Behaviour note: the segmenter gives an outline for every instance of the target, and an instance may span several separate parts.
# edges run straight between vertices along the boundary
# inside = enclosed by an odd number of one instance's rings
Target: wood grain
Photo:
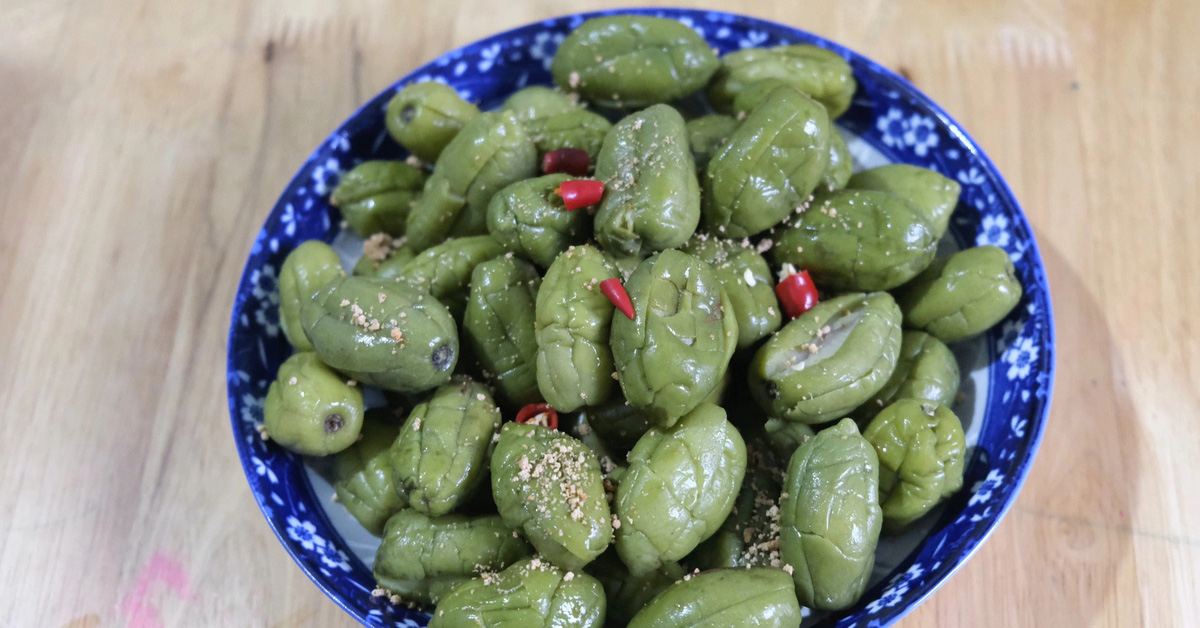
[[[539,0],[445,3],[366,1],[81,2],[0,0],[0,330],[0,624],[8,626],[230,625],[323,626],[352,624],[291,562],[255,508],[230,441],[223,375],[226,331],[234,287],[255,232],[285,182],[314,146],[358,104],[421,62],[486,34],[565,11],[563,4]],[[976,558],[905,622],[912,626],[1182,626],[1200,617],[1200,502],[1193,493],[1200,465],[1200,222],[1194,206],[1200,192],[1199,4],[1185,0],[1065,0],[1002,2],[760,0],[739,10],[828,36],[908,75],[971,131],[1009,179],[1038,234],[1053,286],[1059,335],[1059,370],[1050,425],[1032,475],[1012,511]]]

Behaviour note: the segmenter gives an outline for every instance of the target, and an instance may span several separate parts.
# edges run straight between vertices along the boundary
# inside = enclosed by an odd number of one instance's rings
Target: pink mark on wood
[[[155,553],[140,571],[133,591],[125,597],[121,604],[122,611],[127,616],[129,628],[162,628],[163,624],[161,618],[159,608],[149,600],[152,584],[161,583],[176,597],[185,601],[194,599],[190,589],[188,576],[179,562],[163,554]]]

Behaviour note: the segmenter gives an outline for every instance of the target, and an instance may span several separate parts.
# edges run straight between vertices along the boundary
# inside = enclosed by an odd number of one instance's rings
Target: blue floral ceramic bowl
[[[897,161],[931,168],[959,181],[964,189],[944,247],[950,250],[973,245],[998,245],[1010,254],[1026,292],[1015,312],[985,336],[954,348],[963,370],[965,398],[954,407],[967,429],[969,449],[964,489],[905,536],[883,540],[872,584],[857,607],[838,613],[807,618],[806,626],[887,626],[906,614],[945,582],[979,547],[1012,504],[1031,466],[1045,425],[1053,377],[1054,347],[1051,303],[1042,262],[1030,227],[1011,192],[989,159],[944,111],[904,79],[852,51],[794,28],[739,15],[678,9],[621,10],[676,19],[693,28],[721,53],[742,48],[806,42],[830,49],[850,60],[859,85],[851,109],[837,121],[851,148],[857,169]],[[402,158],[406,155],[387,135],[384,123],[385,104],[403,84],[431,80],[447,83],[485,109],[496,107],[510,92],[530,84],[551,84],[549,69],[553,53],[566,34],[595,13],[561,17],[511,30],[455,50],[414,71],[364,105],[310,156],[278,200],[255,241],[235,297],[228,349],[228,395],[236,443],[252,492],[280,542],[320,589],[365,625],[425,627],[429,616],[371,597],[374,584],[369,565],[377,542],[329,499],[331,489],[305,460],[259,438],[263,399],[277,368],[291,351],[277,322],[277,270],[290,250],[305,239],[323,239],[352,250],[326,197],[342,172],[367,159]]]

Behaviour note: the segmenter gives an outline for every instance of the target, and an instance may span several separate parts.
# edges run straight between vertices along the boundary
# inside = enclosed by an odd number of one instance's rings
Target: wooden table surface
[[[286,181],[320,140],[358,105],[421,62],[489,33],[567,11],[564,3],[530,0],[447,2],[360,0],[90,2],[0,0],[0,534],[0,626],[327,626],[352,624],[293,564],[258,512],[244,480],[231,438],[223,373],[227,327],[235,285],[255,233]],[[907,75],[966,127],[1005,173],[1037,232],[1052,283],[1058,325],[1058,377],[1049,425],[1033,473],[1011,512],[974,559],[902,626],[1178,626],[1200,618],[1200,505],[1195,486],[1200,473],[1200,90],[1200,3],[1183,0],[1034,1],[759,0],[725,8],[800,26],[851,47]]]

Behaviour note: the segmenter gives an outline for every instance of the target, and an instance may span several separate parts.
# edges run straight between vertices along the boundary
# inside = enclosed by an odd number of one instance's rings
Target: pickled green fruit
[[[632,576],[615,553],[611,551],[606,553],[589,566],[588,571],[603,584],[607,600],[607,625],[624,626],[648,603],[658,594],[685,576],[685,572],[678,562],[667,562],[655,570],[641,576]]]
[[[800,92],[785,86],[773,90],[762,103],[749,114],[721,150],[712,157],[704,177],[704,221],[709,231],[722,236],[741,238],[759,233],[777,224],[805,204],[827,170],[830,156],[829,141],[834,130],[823,107]]]
[[[848,109],[857,84],[849,65],[839,54],[811,45],[788,45],[769,48],[752,48],[732,52],[721,57],[721,66],[708,89],[709,100],[718,111],[731,111],[736,96],[756,83],[765,79],[781,79],[823,105],[828,111],[829,119],[835,119]]]
[[[781,489],[779,483],[768,473],[762,470],[752,469],[747,472],[732,510],[718,531],[695,550],[687,560],[689,564],[704,570],[720,568],[745,567],[781,567],[779,548],[780,514],[778,505]]]
[[[334,455],[333,482],[337,499],[363,527],[376,536],[381,535],[388,519],[407,504],[405,497],[398,493],[393,482],[388,452],[399,431],[396,426],[373,419],[372,411],[368,411],[362,426],[360,439],[348,448]]]
[[[489,112],[479,114],[448,144],[435,165],[434,172],[427,180],[421,197],[409,214],[406,234],[410,245],[420,251],[441,243],[449,236],[468,236],[486,233],[486,215],[488,203],[496,192],[514,182],[534,176],[537,170],[537,150],[532,140],[511,112]]]
[[[863,433],[863,437],[874,447],[879,459],[879,491],[884,527],[890,531],[901,529],[926,514],[941,501],[962,488],[966,444],[961,422],[949,408],[930,401],[911,399],[901,399],[888,406],[878,414]]]
[[[824,288],[845,291],[874,291],[894,288],[910,280],[927,267],[934,258],[937,239],[923,214],[907,201],[893,194],[873,191],[843,190],[821,195],[794,221],[777,235],[773,255],[777,265],[788,263],[808,271],[815,282]]]
[[[959,183],[932,170],[906,164],[892,164],[854,174],[847,184],[851,189],[874,190],[892,193],[906,199],[923,212],[932,227],[935,237],[939,238],[946,232],[950,218],[957,204],[961,190]]]
[[[493,495],[505,523],[522,531],[540,554],[562,569],[578,570],[601,554],[612,541],[612,517],[603,486],[601,469],[595,455],[582,443],[566,434],[537,425],[505,423],[491,460]]]
[[[647,16],[623,15],[589,19],[571,33],[560,45],[554,57],[551,71],[557,84],[566,91],[576,91],[592,102],[609,107],[641,108],[687,96],[705,86],[720,64],[710,47],[695,31],[677,21]]]
[[[768,444],[778,460],[787,461],[799,446],[814,436],[815,432],[808,424],[778,419],[769,419],[763,427]]]
[[[297,351],[312,351],[312,345],[304,333],[300,318],[301,307],[318,289],[330,281],[345,274],[337,253],[328,245],[318,240],[309,240],[300,244],[288,255],[280,269],[278,284],[279,288],[279,316],[280,326],[289,342]]]
[[[470,517],[463,515],[449,515],[433,517],[406,508],[390,518],[374,560],[373,574],[379,586],[407,601],[434,603],[461,584],[470,581],[481,573],[499,571],[530,555],[530,546],[497,516]]]
[[[357,166],[343,176],[331,194],[330,204],[338,208],[354,233],[363,239],[380,231],[396,237],[404,235],[409,211],[423,188],[425,177],[423,172],[402,161],[366,161]]]
[[[615,255],[636,255],[677,247],[685,243],[695,230],[700,218],[700,193],[684,120],[676,110],[666,105],[656,105],[623,118],[609,131],[597,160],[595,176],[605,184],[604,194],[595,217],[596,238],[605,249]]]
[[[826,428],[802,445],[791,458],[781,503],[781,549],[783,563],[792,567],[796,592],[802,605],[819,610],[839,610],[848,608],[858,601],[867,585],[874,564],[882,517],[879,502],[880,465],[875,450],[860,434],[852,420],[844,419],[832,427]]]
[[[541,154],[562,148],[573,148],[586,151],[594,164],[605,138],[612,125],[607,119],[596,113],[580,108],[543,119],[526,123],[527,130]]]
[[[680,560],[718,530],[730,513],[745,474],[747,461],[745,445],[736,428],[729,423],[723,408],[704,403],[668,429],[653,428],[643,435],[628,457],[630,466],[621,479],[614,502],[620,524],[616,531],[616,550],[633,575],[640,576],[659,568],[664,562]]]
[[[869,294],[849,294],[822,302],[786,325],[760,348],[751,363],[749,385],[754,398],[771,417],[811,424],[819,423],[844,416],[880,390],[894,369],[901,344],[900,312],[891,296],[881,292]]]
[[[342,377],[328,368],[312,352],[301,352],[290,356],[279,368],[277,377],[268,390],[263,409],[265,433],[273,440],[289,450],[306,455],[322,456],[342,451],[354,444],[360,433],[364,411],[361,389],[347,384]]]
[[[443,303],[457,319],[461,318],[466,304],[471,276],[477,265],[504,253],[503,247],[487,234],[450,240],[426,250],[406,262],[398,258],[384,262],[374,274],[378,278],[398,281],[428,293]]]
[[[738,339],[737,323],[727,297],[710,265],[690,255],[671,249],[655,255],[643,262],[624,285],[635,310],[634,320],[620,313],[613,317],[611,344],[620,384],[626,398],[640,412],[662,427],[669,427],[702,402],[719,383],[727,368]]]
[[[400,392],[421,392],[449,381],[459,356],[457,325],[447,309],[438,300],[419,290],[394,281],[348,276],[344,276],[327,283],[301,308],[301,319],[304,330],[322,361],[362,383]]]
[[[774,290],[774,279],[765,259],[753,248],[745,247],[737,242],[710,237],[691,239],[682,250],[710,264],[727,296],[738,326],[738,338],[737,347],[741,349],[749,347],[777,330],[781,324],[781,311]]]
[[[775,568],[757,568],[753,569],[721,569],[690,576],[672,585],[657,596],[638,613],[629,624],[629,628],[655,628],[748,627],[799,628],[801,620],[801,611],[791,580],[785,572]]]
[[[494,443],[493,438],[499,431],[502,417],[487,388],[465,376],[460,375],[438,388],[430,398],[413,409],[392,446],[389,456],[396,490],[406,496],[410,508],[431,516],[438,516],[451,512],[473,495],[485,481]]]
[[[960,373],[955,357],[945,344],[924,332],[907,330],[902,333],[902,344],[895,369],[883,387],[867,401],[854,411],[853,416],[862,428],[884,407],[899,399],[915,399],[932,401],[948,407],[953,404],[960,384]]]
[[[540,557],[518,561],[498,574],[492,574],[463,583],[442,598],[429,623],[429,628],[598,628],[604,625],[606,600],[603,588],[597,580],[586,574],[560,570]]]
[[[524,257],[544,268],[548,268],[561,253],[571,246],[586,242],[591,232],[590,216],[585,211],[566,211],[561,196],[553,192],[564,182],[572,179],[566,174],[552,174],[513,183],[494,195],[489,204],[487,214],[488,231],[495,240],[508,251]]]
[[[551,88],[539,85],[534,85],[520,89],[509,96],[502,105],[500,109],[512,112],[518,121],[527,122],[542,120],[564,113],[580,109],[577,102],[564,92]]]
[[[791,82],[777,78],[769,78],[753,82],[740,92],[735,95],[732,108],[732,115],[738,118],[743,118],[764,101],[771,91],[781,86],[787,86],[802,92],[802,90],[794,86]]]
[[[479,112],[475,106],[463,100],[453,88],[439,83],[429,81],[407,85],[396,94],[388,104],[385,119],[389,134],[399,143],[421,159],[430,162],[436,161],[443,150],[451,141]]]
[[[1007,316],[1021,299],[1022,289],[1011,260],[1006,252],[994,246],[983,246],[960,251],[946,260],[937,260],[908,285],[904,286],[898,295],[906,326],[920,329],[945,342],[954,342],[982,333]]]
[[[588,423],[606,444],[621,451],[627,451],[633,447],[641,436],[652,427],[653,423],[630,404],[620,395],[615,395],[605,403],[598,406],[585,408],[581,411],[585,414]]]
[[[590,246],[570,247],[559,256],[546,272],[538,296],[535,311],[535,329],[538,344],[537,367],[538,386],[544,400],[560,412],[569,412],[586,405],[599,405],[607,399],[614,385],[612,351],[609,346],[609,336],[614,306],[600,291],[599,283],[616,275],[616,270],[608,257],[597,248]]]
[[[823,176],[821,185],[827,190],[834,191],[845,188],[851,179],[853,164],[851,155],[845,139],[836,128],[832,126],[830,136],[830,154],[828,168]],[[940,232],[935,229],[935,235],[940,237]]]
[[[718,114],[714,114],[687,121],[686,126],[694,162],[699,170],[703,170],[711,159],[730,138],[739,125],[738,121],[731,116]]]
[[[536,375],[537,345],[535,327],[535,305],[541,278],[536,269],[526,261],[506,256],[500,256],[476,266],[472,276],[470,294],[463,320],[463,330],[481,365],[495,383],[498,393],[509,405],[522,406],[540,399]]]

